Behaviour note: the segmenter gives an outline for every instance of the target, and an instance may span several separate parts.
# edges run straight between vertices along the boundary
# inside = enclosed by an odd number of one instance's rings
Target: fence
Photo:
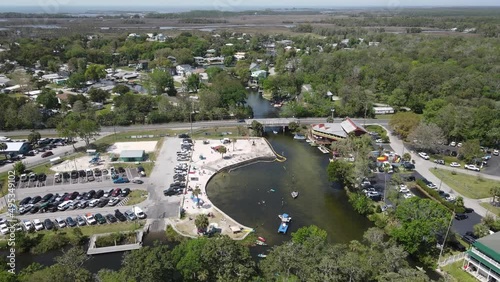
[[[438,262],[439,266],[443,267],[447,265],[455,262],[460,260],[464,258],[466,254],[466,252],[462,252],[464,253],[461,253],[454,255],[450,257],[448,257],[443,260]]]

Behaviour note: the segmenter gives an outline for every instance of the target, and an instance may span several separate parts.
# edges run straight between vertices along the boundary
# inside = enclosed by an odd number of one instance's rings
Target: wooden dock
[[[138,238],[137,243],[131,244],[111,246],[105,247],[101,247],[99,248],[95,247],[95,242],[98,237],[108,235],[111,233],[103,234],[96,234],[91,237],[89,246],[90,246],[87,252],[87,255],[93,255],[109,253],[129,251],[139,249],[142,247],[142,240],[144,232],[142,231],[137,231],[136,233]]]

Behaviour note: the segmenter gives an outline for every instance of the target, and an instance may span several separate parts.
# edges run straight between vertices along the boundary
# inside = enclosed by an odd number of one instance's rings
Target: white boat
[[[299,193],[298,191],[295,191],[291,192],[292,199],[293,197],[294,199],[298,197]]]
[[[279,215],[277,216],[281,219],[282,223],[289,223],[292,219],[288,214],[284,213],[285,214]]]
[[[257,256],[260,258],[265,258],[268,256],[264,254],[258,254]]]
[[[295,134],[294,137],[295,140],[305,140],[306,138],[306,136],[299,134]]]
[[[319,146],[318,148],[322,153],[327,154],[329,153],[328,149],[327,149],[323,146]]]
[[[273,131],[274,134],[278,134],[278,131],[274,130]]]

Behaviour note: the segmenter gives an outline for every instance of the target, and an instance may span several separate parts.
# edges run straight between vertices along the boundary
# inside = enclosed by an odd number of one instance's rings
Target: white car
[[[431,158],[424,152],[419,152],[418,155],[422,158],[426,160],[428,160]]]
[[[97,222],[94,217],[91,213],[89,213],[84,216],[86,217],[84,217],[88,225],[93,225],[97,223]]]
[[[66,227],[66,221],[64,219],[60,218],[56,218],[55,221],[57,225],[59,228],[63,228]]]
[[[459,147],[462,147],[462,143],[458,143],[457,146],[457,147],[461,148]]]
[[[9,233],[9,229],[6,223],[2,223],[0,226],[0,233],[4,235],[7,235],[5,234]]]
[[[495,149],[494,151],[493,149],[493,155],[498,156],[499,156],[499,150]]]
[[[29,231],[33,229],[33,225],[31,221],[29,220],[23,220],[22,222],[25,230],[28,231]]]
[[[94,207],[99,203],[99,199],[94,199],[89,202],[89,207]]]
[[[375,142],[378,143],[384,143],[382,139],[376,139]]]
[[[461,165],[460,164],[456,162],[454,162],[450,163],[450,166],[453,167],[461,167]]]
[[[465,165],[464,168],[467,169],[475,171],[478,171],[479,173],[480,169],[475,165],[471,164],[467,165]]]
[[[42,230],[44,229],[44,225],[43,224],[39,219],[35,219],[33,222],[35,230],[38,231]]]
[[[399,192],[402,193],[406,194],[410,192],[410,191],[406,185],[402,184],[400,186]]]
[[[454,141],[450,143],[449,146],[455,147],[456,146],[456,142]]]
[[[406,193],[402,196],[406,199],[408,199],[414,197],[414,195],[410,192]]]

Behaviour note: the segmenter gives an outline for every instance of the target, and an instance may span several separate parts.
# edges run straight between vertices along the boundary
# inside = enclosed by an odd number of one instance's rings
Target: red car
[[[115,188],[111,194],[112,197],[116,197],[120,195],[121,193],[121,188],[116,188],[116,190]]]
[[[44,152],[41,156],[43,158],[45,158],[53,155],[53,152],[51,151],[46,151],[48,152]]]

